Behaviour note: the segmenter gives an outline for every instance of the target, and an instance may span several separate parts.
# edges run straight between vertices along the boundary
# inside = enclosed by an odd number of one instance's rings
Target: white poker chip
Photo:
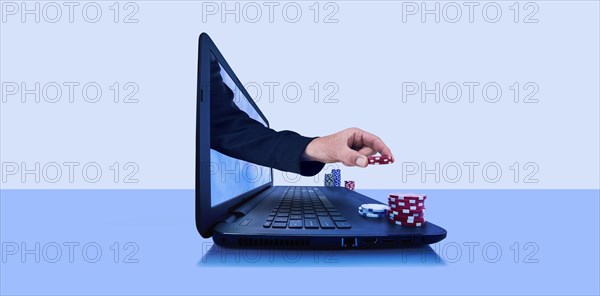
[[[384,213],[388,210],[388,206],[383,204],[362,204],[359,208],[359,210],[362,210],[366,212],[375,213]]]
[[[387,215],[387,212],[370,212],[366,210],[359,208],[358,213],[361,214],[373,214],[383,216]]]
[[[359,212],[360,215],[364,217],[373,218],[381,218],[385,216],[383,214],[369,213],[363,213]]]

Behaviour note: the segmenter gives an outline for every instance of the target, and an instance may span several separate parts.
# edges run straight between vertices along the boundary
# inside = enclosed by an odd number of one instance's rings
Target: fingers
[[[341,161],[344,165],[349,166],[353,166],[366,167],[368,163],[367,157],[363,154],[358,151],[349,148],[345,148],[340,154],[340,158],[339,161]]]
[[[373,149],[371,147],[367,147],[365,146],[358,150],[358,152],[366,156],[372,156],[376,154],[377,152]]]
[[[361,131],[363,145],[371,148],[382,155],[388,155],[392,157],[392,161],[394,161],[394,158],[391,149],[378,137],[370,133],[365,131]]]

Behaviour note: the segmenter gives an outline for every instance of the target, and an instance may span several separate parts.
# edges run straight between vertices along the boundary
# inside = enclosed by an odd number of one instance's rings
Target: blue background
[[[173,295],[196,294],[389,294],[490,294],[597,295],[599,271],[599,190],[421,190],[429,196],[427,203],[429,220],[446,228],[449,234],[445,240],[428,248],[360,252],[356,251],[279,251],[225,250],[214,246],[211,240],[202,239],[194,227],[194,192],[190,190],[3,190],[1,201],[1,224],[2,242],[25,242],[31,250],[37,241],[42,247],[50,242],[80,242],[72,264],[66,254],[56,263],[49,263],[44,260],[54,258],[53,252],[36,263],[33,255],[27,255],[22,263],[19,254],[7,257],[1,266],[1,294],[166,294]],[[87,263],[81,253],[82,245],[94,241],[101,246],[104,255],[95,263]],[[138,263],[124,263],[124,257],[133,250],[122,250],[126,242],[134,242],[140,249],[130,260],[138,259]],[[361,190],[363,194],[384,201],[387,194],[396,190]],[[497,257],[496,248],[488,248],[488,255],[482,255],[482,249],[485,244],[501,246],[502,256]],[[110,246],[120,242],[121,250],[116,264]],[[465,243],[480,243],[471,258]],[[525,244],[531,242],[537,246],[537,252],[527,260],[533,249],[524,250]],[[515,262],[514,252],[510,248],[517,241],[521,250]],[[87,260],[96,255],[91,250]]]

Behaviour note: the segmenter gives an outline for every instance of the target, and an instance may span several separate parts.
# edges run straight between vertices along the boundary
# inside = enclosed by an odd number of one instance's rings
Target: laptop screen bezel
[[[250,199],[258,192],[273,185],[273,176],[272,169],[269,170],[271,177],[269,182],[212,207],[211,197],[210,146],[210,100],[210,60],[211,54],[216,58],[222,68],[230,77],[238,89],[256,111],[269,128],[269,122],[248,93],[212,40],[206,33],[202,33],[199,38],[198,63],[196,118],[195,197],[196,226],[200,234],[206,238],[212,236],[213,228],[219,223],[228,218],[233,210]]]

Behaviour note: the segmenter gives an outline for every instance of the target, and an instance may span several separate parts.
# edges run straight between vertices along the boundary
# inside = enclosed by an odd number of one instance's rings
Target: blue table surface
[[[299,251],[224,249],[215,246],[211,239],[201,238],[195,228],[194,190],[2,190],[0,200],[2,256],[0,274],[0,295],[27,294],[95,295],[106,294],[168,295],[211,294],[254,294],[258,295],[305,294],[393,294],[490,294],[599,295],[600,261],[599,256],[600,190],[410,190],[427,194],[427,216],[429,220],[447,229],[448,237],[440,243],[421,248],[365,251]],[[388,193],[398,190],[358,190],[363,194],[384,202]]]

